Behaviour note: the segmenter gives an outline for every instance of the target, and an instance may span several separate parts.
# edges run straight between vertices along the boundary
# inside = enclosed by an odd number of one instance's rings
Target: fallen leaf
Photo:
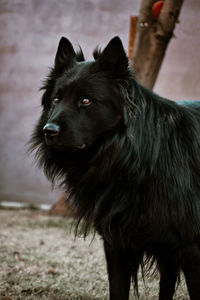
[[[47,274],[56,275],[56,273],[54,269],[49,269],[47,273]]]
[[[21,256],[19,252],[18,251],[15,251],[14,250],[13,255],[16,260],[20,260],[21,258]]]

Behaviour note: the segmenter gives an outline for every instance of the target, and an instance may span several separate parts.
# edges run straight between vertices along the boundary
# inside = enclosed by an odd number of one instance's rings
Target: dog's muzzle
[[[45,140],[47,144],[47,145],[54,144],[55,140],[55,138],[59,135],[60,131],[60,126],[56,124],[52,123],[48,123],[43,127],[43,131],[45,136]]]

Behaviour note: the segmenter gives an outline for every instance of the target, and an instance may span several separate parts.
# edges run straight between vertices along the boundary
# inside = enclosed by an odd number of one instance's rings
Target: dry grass
[[[101,300],[108,299],[108,287],[106,269],[102,246],[102,242],[97,235],[92,242],[92,234],[85,240],[82,238],[74,238],[73,230],[70,230],[72,222],[71,220],[55,217],[50,217],[38,211],[28,210],[14,210],[0,209],[0,299],[20,299],[63,300],[78,299],[82,300],[97,299]],[[139,283],[141,300],[150,300],[157,299],[158,287],[158,278],[149,277],[146,281],[145,288],[141,279]],[[183,281],[177,291],[174,299],[179,300],[184,300],[189,299]],[[130,299],[134,299],[131,295]]]

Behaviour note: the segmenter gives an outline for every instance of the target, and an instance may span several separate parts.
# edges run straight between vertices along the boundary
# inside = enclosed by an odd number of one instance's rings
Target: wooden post
[[[130,23],[129,38],[129,42],[128,55],[131,60],[133,56],[134,41],[135,43],[136,32],[137,26],[138,16],[131,16],[130,19]]]

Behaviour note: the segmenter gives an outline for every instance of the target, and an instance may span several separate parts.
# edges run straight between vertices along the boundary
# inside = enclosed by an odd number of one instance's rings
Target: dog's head
[[[95,143],[100,141],[123,125],[124,117],[124,101],[121,90],[122,82],[126,82],[130,73],[128,64],[128,60],[121,41],[118,37],[113,38],[102,52],[95,49],[93,61],[85,61],[82,52],[76,53],[70,41],[63,37],[60,41],[56,55],[54,67],[44,85],[44,93],[42,99],[43,113],[39,124],[42,137],[48,147],[58,149],[68,148],[72,150],[85,150]]]

